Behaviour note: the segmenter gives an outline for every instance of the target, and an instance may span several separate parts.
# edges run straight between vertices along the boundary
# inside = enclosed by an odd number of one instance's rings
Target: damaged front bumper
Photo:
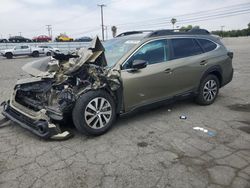
[[[16,123],[22,127],[30,131],[40,137],[46,139],[50,139],[59,140],[66,139],[72,136],[68,131],[62,132],[61,131],[59,127],[55,124],[51,123],[48,119],[44,118],[40,118],[26,114],[17,108],[13,105],[12,105],[10,101],[9,101],[1,103],[3,104],[0,105],[4,107],[2,113],[6,118]]]

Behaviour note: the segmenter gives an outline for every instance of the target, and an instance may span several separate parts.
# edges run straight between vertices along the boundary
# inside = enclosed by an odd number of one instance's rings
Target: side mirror
[[[135,69],[136,70],[145,68],[147,65],[147,61],[143,60],[134,60],[132,63],[132,69]]]

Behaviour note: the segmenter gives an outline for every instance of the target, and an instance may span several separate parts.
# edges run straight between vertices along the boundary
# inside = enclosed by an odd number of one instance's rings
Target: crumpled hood
[[[104,52],[105,50],[98,37],[96,37],[87,48],[81,48],[76,54],[74,58],[62,59],[57,59],[53,57],[47,57],[28,63],[22,67],[23,70],[29,74],[35,77],[40,77],[53,78],[59,71],[60,69],[60,73],[63,74],[68,75],[78,70],[82,65],[86,63],[90,63],[95,64],[99,66],[105,67],[107,64]],[[67,56],[66,54],[65,57]],[[99,59],[98,61],[96,60]]]

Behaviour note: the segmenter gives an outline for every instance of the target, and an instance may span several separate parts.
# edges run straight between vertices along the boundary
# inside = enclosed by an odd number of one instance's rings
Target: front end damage
[[[30,74],[32,78],[17,81],[14,91],[9,101],[2,103],[3,109],[2,114],[7,118],[13,121],[43,138],[60,139],[68,138],[71,134],[67,131],[62,131],[60,128],[59,123],[64,120],[66,116],[72,112],[75,103],[80,96],[90,90],[94,90],[103,89],[109,92],[116,102],[118,99],[116,93],[121,91],[120,71],[108,68],[104,52],[104,49],[99,39],[97,37],[91,44],[89,48],[80,49],[79,51],[74,54],[70,54],[66,55],[62,54],[56,54],[52,57],[42,59],[25,65],[23,69]]]

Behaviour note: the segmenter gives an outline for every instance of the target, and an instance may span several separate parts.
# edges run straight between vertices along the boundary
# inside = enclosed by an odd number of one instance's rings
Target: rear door
[[[203,50],[197,41],[193,38],[182,38],[178,37],[180,38],[174,38],[170,40],[171,52],[169,65],[170,63],[172,66],[172,74],[174,82],[172,95],[176,95],[183,94],[187,92],[190,92],[197,88],[200,82],[200,79],[203,72],[206,68],[207,62],[207,56],[205,55]]]

